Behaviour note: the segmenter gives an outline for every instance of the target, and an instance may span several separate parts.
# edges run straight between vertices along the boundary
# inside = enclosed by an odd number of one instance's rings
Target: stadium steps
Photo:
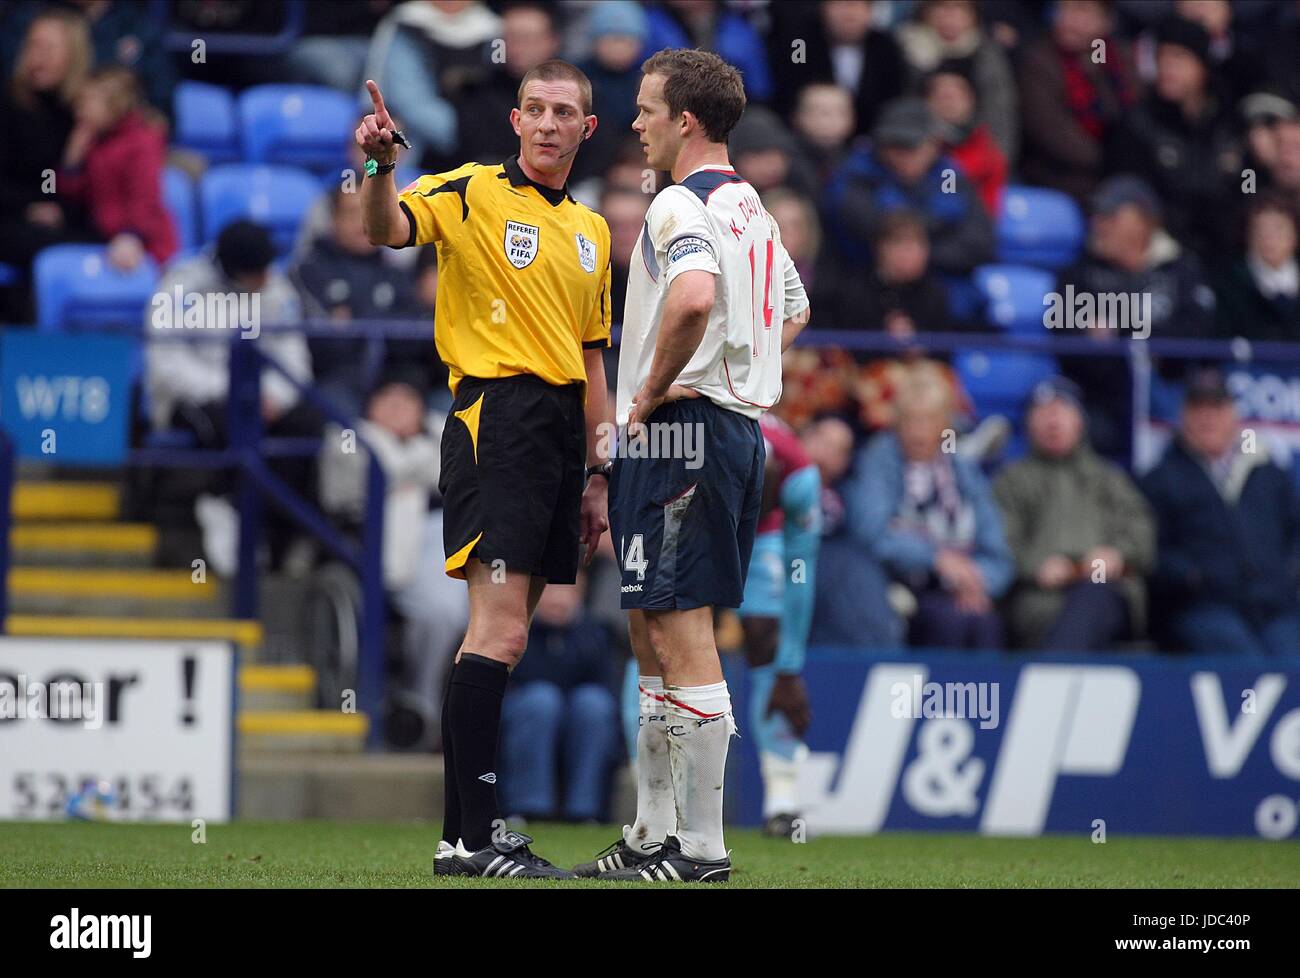
[[[239,705],[242,712],[283,711],[301,712],[309,710],[314,704],[317,679],[315,670],[307,665],[242,663],[238,671]]]
[[[368,717],[359,713],[346,713],[333,709],[289,710],[241,710],[238,716],[238,732],[242,751],[246,753],[269,752],[304,752],[351,753],[363,751],[369,727]]]
[[[437,821],[443,814],[443,768],[441,756],[419,753],[327,755],[299,752],[268,754],[241,752],[238,764],[239,776],[237,815],[241,819],[276,820],[327,819],[385,821]],[[615,778],[610,817],[617,825],[636,821],[636,782],[629,765],[620,765]]]
[[[317,674],[305,661],[303,609],[308,586],[304,580],[280,574],[262,575],[260,587],[261,621],[228,618],[230,585],[211,576],[195,582],[191,568],[154,567],[160,556],[160,531],[151,523],[122,521],[123,501],[119,485],[101,473],[71,473],[40,466],[23,466],[13,492],[7,633],[20,636],[177,640],[228,640],[235,644],[239,658],[237,723],[242,756],[265,766],[281,756],[346,758],[363,752],[369,725],[366,716],[316,709]]]
[[[78,615],[40,615],[10,614],[6,621],[6,631],[11,635],[95,638],[229,640],[244,648],[255,649],[260,644],[263,632],[260,622],[240,619],[218,618],[102,617]]]
[[[15,484],[11,502],[11,514],[16,522],[66,520],[93,521],[113,521],[119,517],[121,508],[121,493],[118,486],[110,482],[37,480],[20,478]]]
[[[370,754],[332,755],[290,751],[272,754],[240,752],[237,815],[243,819],[275,820],[324,819],[361,819],[389,821],[440,818],[442,813],[442,758],[427,754]]]
[[[20,564],[11,568],[8,585],[11,611],[17,614],[80,614],[103,617],[117,616],[138,617],[149,615],[161,617],[201,616],[221,606],[222,589],[216,581],[206,575],[196,581],[191,571],[112,567],[87,568],[64,566],[29,566]]]
[[[158,532],[155,526],[143,523],[87,522],[66,521],[62,522],[29,522],[12,527],[10,533],[11,556],[17,566],[140,567],[151,565],[158,543]]]

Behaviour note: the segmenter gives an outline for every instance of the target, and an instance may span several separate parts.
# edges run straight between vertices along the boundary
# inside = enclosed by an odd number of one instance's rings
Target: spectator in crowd
[[[402,675],[391,705],[387,727],[389,739],[404,747],[433,747],[440,736],[441,696],[445,678],[468,623],[468,600],[465,590],[444,574],[427,572],[443,559],[442,509],[429,507],[438,497],[441,432],[447,416],[437,412],[426,413],[424,377],[420,372],[397,366],[384,373],[367,397],[363,415],[351,436],[338,424],[326,425],[320,459],[319,495],[323,509],[355,532],[364,524],[370,449],[374,450],[386,478],[383,520],[383,579],[388,598],[403,619]]]
[[[920,98],[903,98],[887,107],[881,114],[870,145],[856,149],[833,178],[824,196],[828,227],[832,229],[840,257],[850,262],[866,260],[882,219],[889,213],[903,208],[914,210],[926,219],[931,259],[936,272],[957,277],[994,258],[993,225],[969,180],[941,152],[938,123]]]
[[[0,143],[0,262],[18,266],[25,274],[37,252],[48,245],[95,239],[83,210],[60,198],[57,183],[48,179],[62,164],[64,150],[74,126],[74,106],[91,68],[90,40],[84,19],[64,9],[51,9],[36,16],[29,25],[14,66],[13,76],[0,95],[0,126],[7,135]],[[25,288],[8,299],[0,319],[17,322],[34,319]]]
[[[512,674],[512,681],[502,706],[502,733],[500,759],[503,811],[526,819],[559,817],[576,822],[593,822],[603,818],[607,807],[610,771],[620,756],[616,669],[623,664],[607,654],[610,639],[606,629],[592,621],[583,609],[587,575],[580,571],[575,585],[551,585],[539,600],[530,631],[526,654]]]
[[[839,317],[836,292],[840,284],[836,272],[822,246],[822,230],[816,209],[810,199],[788,189],[779,188],[762,195],[764,206],[778,226],[782,244],[794,263],[811,302],[818,302],[820,328],[833,327]]]
[[[1111,35],[1110,9],[1106,0],[1061,0],[1055,5],[1050,33],[1027,46],[1019,68],[1019,96],[1022,123],[1021,174],[1028,182],[1064,191],[1083,201],[1103,176],[1107,136],[1136,102],[1138,92],[1125,45]]]
[[[915,20],[900,26],[898,36],[904,55],[915,77],[924,78],[945,62],[955,62],[969,79],[975,94],[975,125],[985,127],[1005,159],[1015,160],[1018,150],[1019,128],[1015,85],[1007,58],[1000,45],[985,34],[981,28],[977,4],[971,0],[921,0]]]
[[[5,5],[12,8],[0,34],[0,65],[7,67],[13,64],[15,51],[32,20],[53,10],[62,9],[80,15],[89,31],[92,64],[101,68],[117,65],[129,69],[140,81],[144,96],[155,109],[165,113],[170,113],[174,74],[162,28],[144,5],[120,0],[62,0],[56,4],[40,3],[13,3]]]
[[[642,5],[630,0],[611,0],[596,5],[587,19],[587,29],[591,47],[590,57],[579,65],[592,83],[593,111],[601,122],[575,158],[574,172],[575,180],[604,173],[615,161],[637,114],[636,99],[641,78],[640,66],[642,62],[649,27]]]
[[[1231,106],[1252,90],[1264,79],[1262,51],[1247,33],[1238,29],[1233,3],[1228,0],[1177,0],[1175,7],[1176,16],[1196,23],[1206,31],[1208,39],[1209,70],[1216,97]]]
[[[796,158],[797,148],[796,141],[780,118],[771,109],[761,105],[750,105],[729,138],[729,155],[737,172],[760,193],[787,186],[806,196],[814,196],[820,188],[814,181],[810,163]]]
[[[1240,120],[1245,131],[1246,166],[1261,180],[1267,182],[1278,158],[1278,141],[1277,128],[1280,123],[1295,120],[1300,113],[1294,103],[1276,91],[1261,89],[1245,97],[1238,105]]]
[[[176,229],[162,198],[163,171],[166,157],[166,137],[162,127],[142,113],[140,88],[130,70],[117,65],[95,70],[83,88],[77,100],[77,121],[65,147],[62,170],[58,174],[61,195],[87,207],[93,228],[108,245],[108,258],[113,265],[126,271],[136,268],[146,253],[160,264],[169,260],[178,248]]]
[[[775,107],[785,116],[794,109],[796,95],[810,82],[836,86],[851,95],[857,135],[870,132],[883,105],[902,95],[907,68],[893,34],[872,27],[874,4],[869,0],[823,0],[819,3],[780,3],[771,5],[773,27],[769,35],[770,60],[776,82]]]
[[[987,480],[976,464],[955,452],[950,391],[933,377],[931,369],[914,369],[898,392],[896,430],[877,435],[860,453],[851,484],[844,489],[849,527],[856,543],[882,564],[893,578],[907,588],[916,603],[909,630],[910,646],[995,650],[1003,644],[1003,628],[993,603],[1008,589],[1014,574],[1014,562],[1005,540],[1001,518]]]
[[[1006,156],[993,138],[986,124],[980,122],[976,113],[976,92],[960,62],[943,62],[926,78],[925,91],[928,108],[941,125],[944,152],[951,157],[974,186],[990,216],[996,216],[1000,210],[1001,196],[1008,179],[1008,165]]]
[[[484,3],[459,0],[412,0],[398,5],[380,24],[371,39],[364,76],[376,80],[382,90],[388,92],[389,112],[406,120],[404,131],[414,147],[412,157],[420,159],[427,172],[436,172],[451,163],[458,149],[456,101],[469,78],[478,76],[490,56],[489,45],[501,36],[501,21]]]
[[[349,94],[359,91],[363,83],[362,74],[372,36],[382,18],[389,13],[399,0],[367,0],[363,3],[310,3],[305,5],[305,18],[302,36],[295,41],[286,59],[287,72],[293,81],[332,87]]]
[[[1140,483],[1157,517],[1159,558],[1152,580],[1153,622],[1167,622],[1170,639],[1189,651],[1202,653],[1293,654],[1300,645],[1300,603],[1297,598],[1297,552],[1300,547],[1300,513],[1291,477],[1269,459],[1265,446],[1242,439],[1235,405],[1220,374],[1209,370],[1193,376],[1186,387],[1179,431],[1159,463]]]
[[[800,90],[792,120],[797,147],[796,152],[811,168],[812,178],[819,192],[844,159],[855,127],[853,103],[849,91],[829,83],[813,83]]]
[[[882,330],[899,340],[910,340],[919,332],[941,332],[950,328],[947,290],[942,281],[929,270],[930,247],[925,222],[918,214],[904,210],[889,213],[880,221],[874,244],[874,265],[867,274],[846,277],[840,283],[834,317],[822,327]]]
[[[610,228],[612,271],[610,305],[615,321],[621,321],[626,302],[627,279],[631,261],[639,259],[636,250],[651,198],[637,190],[616,186],[605,190],[600,199],[599,213],[604,216]]]
[[[310,319],[327,319],[344,326],[353,320],[415,319],[424,317],[412,274],[385,261],[381,248],[371,245],[362,227],[360,195],[339,187],[330,196],[332,221],[329,235],[317,237],[292,274]],[[363,397],[380,368],[380,363],[367,363],[368,340],[358,337],[341,338],[312,337],[309,343],[314,376],[324,391],[349,413],[358,413]],[[426,361],[434,359],[431,342],[388,340],[386,356],[389,363],[404,362],[427,373]]]
[[[1280,196],[1262,195],[1247,209],[1246,254],[1221,277],[1216,289],[1216,321],[1218,333],[1225,338],[1239,336],[1253,340],[1300,341],[1300,273],[1297,261],[1297,214]]]
[[[773,85],[763,38],[742,13],[728,9],[716,0],[665,0],[648,8],[649,34],[644,50],[652,52],[667,48],[699,48],[715,53],[741,71],[747,96],[751,102],[767,102],[773,95]]]
[[[517,108],[520,82],[528,71],[558,54],[560,41],[552,9],[536,3],[520,3],[505,8],[502,18],[503,61],[491,63],[477,78],[466,85],[456,103],[459,138],[458,152],[463,161],[475,161],[491,164],[499,163],[519,151],[519,138],[506,122],[512,109]]]
[[[821,478],[822,541],[819,551],[815,579],[816,597],[809,642],[815,645],[838,645],[862,648],[897,648],[903,643],[903,621],[888,603],[889,580],[880,563],[860,545],[847,528],[844,493],[853,462],[854,434],[849,424],[836,416],[826,416],[809,423],[799,437],[811,463],[817,465]]]
[[[1026,421],[1031,455],[1002,469],[993,488],[1001,510],[1008,544],[1015,559],[1016,579],[1007,602],[1007,622],[1014,641],[1022,647],[1046,650],[1099,651],[1113,648],[1116,641],[1142,632],[1145,610],[1143,579],[1155,562],[1155,526],[1145,499],[1123,469],[1099,457],[1087,442],[1081,389],[1063,376],[1040,382],[1032,392]]]
[[[232,342],[250,337],[294,379],[309,383],[312,376],[310,353],[303,335],[295,330],[262,331],[262,324],[293,325],[301,321],[301,301],[287,278],[273,269],[274,248],[267,228],[245,220],[236,220],[220,231],[214,250],[167,268],[145,313],[145,386],[155,429],[189,431],[202,448],[221,449],[228,445],[229,356]],[[204,548],[214,572],[227,577],[237,570],[238,515],[226,497],[231,488],[229,478],[203,470],[175,470],[160,477],[158,514],[162,522],[187,527],[192,507],[204,536]],[[301,401],[297,388],[276,370],[263,371],[261,415],[267,433],[288,436],[310,436],[320,431],[320,420],[313,407]],[[311,465],[294,458],[269,463],[273,470],[305,496],[312,494]],[[287,522],[272,523],[274,547],[286,543]],[[208,301],[207,296],[229,296],[233,303]]]
[[[1300,119],[1293,118],[1279,121],[1273,126],[1276,151],[1268,172],[1267,186],[1286,199],[1293,209],[1300,211]]]
[[[1239,197],[1243,160],[1232,111],[1211,86],[1210,39],[1204,28],[1192,21],[1173,16],[1156,27],[1156,73],[1153,87],[1115,130],[1115,143],[1111,158],[1115,169],[1141,175],[1168,206],[1168,230],[1180,243],[1207,258],[1215,255],[1229,242],[1232,202]]]
[[[1061,274],[1056,294],[1092,297],[1095,314],[1090,324],[1075,323],[1076,309],[1064,309],[1069,321],[1061,326],[1090,325],[1085,334],[1070,328],[1059,329],[1058,336],[1084,336],[1100,344],[1115,344],[1132,336],[1209,338],[1213,331],[1214,296],[1204,279],[1201,262],[1163,230],[1160,205],[1152,189],[1140,178],[1121,174],[1106,181],[1093,196],[1087,250],[1081,261]],[[1109,357],[1080,355],[1061,357],[1062,370],[1085,389],[1090,430],[1095,447],[1108,458],[1121,456],[1127,435],[1128,373],[1116,370]],[[1095,297],[1105,294],[1129,296],[1127,322],[1103,321],[1104,309]]]

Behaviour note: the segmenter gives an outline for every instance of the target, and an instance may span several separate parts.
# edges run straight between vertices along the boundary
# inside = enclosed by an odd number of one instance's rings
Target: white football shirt
[[[809,305],[795,265],[782,246],[777,225],[763,207],[756,190],[729,168],[705,165],[693,171],[680,183],[662,190],[652,202],[631,260],[620,346],[616,415],[619,425],[627,424],[632,397],[646,384],[652,366],[665,302],[671,282],[685,270],[704,270],[716,276],[716,298],[701,344],[675,382],[693,389],[723,407],[756,419],[777,401],[781,392],[781,338],[783,322]]]

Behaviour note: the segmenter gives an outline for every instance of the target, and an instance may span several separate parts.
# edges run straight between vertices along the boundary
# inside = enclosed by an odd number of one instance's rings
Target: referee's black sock
[[[472,852],[486,847],[491,843],[494,823],[500,819],[496,793],[496,761],[502,701],[509,674],[506,663],[465,651],[453,670],[446,709],[453,748],[461,816],[460,830],[466,848]]]
[[[447,686],[443,692],[441,716],[442,743],[444,766],[444,817],[442,839],[454,847],[461,836],[461,811],[459,791],[456,779],[453,743],[448,705],[450,690],[450,677]],[[451,669],[454,674],[455,663]]]

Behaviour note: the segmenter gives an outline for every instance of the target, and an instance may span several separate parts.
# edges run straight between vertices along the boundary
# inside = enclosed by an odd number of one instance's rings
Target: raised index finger
[[[366,87],[372,99],[376,115],[386,115],[386,107],[380,90],[376,82],[372,80],[366,80]]]

